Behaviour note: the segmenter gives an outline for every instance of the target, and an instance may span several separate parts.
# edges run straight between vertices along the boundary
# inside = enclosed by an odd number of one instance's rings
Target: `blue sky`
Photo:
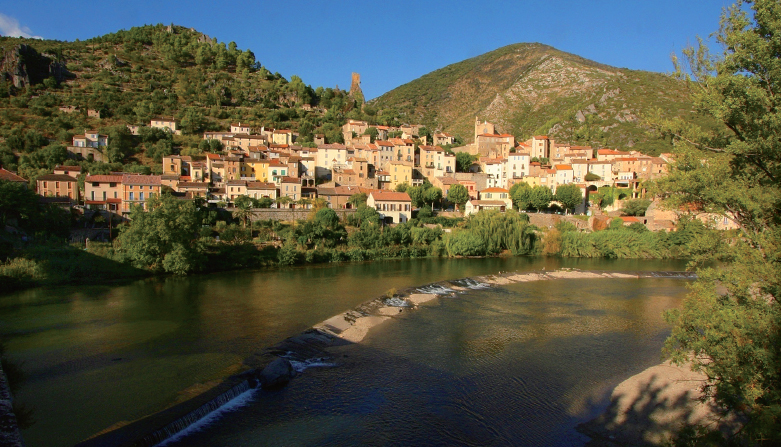
[[[234,40],[241,49],[251,49],[263,66],[288,78],[295,74],[313,86],[349,88],[351,71],[360,73],[366,98],[370,99],[436,69],[513,43],[539,42],[607,65],[660,72],[671,72],[670,54],[679,51],[698,36],[706,37],[717,30],[721,10],[733,2],[724,0],[626,0],[478,1],[398,0],[394,2],[303,0],[209,2],[198,0],[188,2],[138,1],[27,0],[23,1],[0,0],[0,35],[21,34],[59,40],[85,39],[145,24],[170,23],[191,27],[227,43]]]

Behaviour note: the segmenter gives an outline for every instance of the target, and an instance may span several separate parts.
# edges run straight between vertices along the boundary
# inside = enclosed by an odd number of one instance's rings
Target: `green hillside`
[[[315,90],[294,75],[287,79],[261,65],[252,51],[239,49],[234,42],[222,43],[194,30],[178,26],[155,25],[134,28],[84,41],[69,42],[1,37],[0,43],[0,164],[29,178],[48,169],[64,157],[62,146],[69,144],[73,135],[83,133],[85,129],[97,129],[110,135],[109,157],[113,163],[155,166],[151,158],[159,158],[161,152],[176,150],[198,153],[202,131],[226,129],[230,122],[240,121],[258,127],[288,128],[300,132],[302,142],[312,141],[313,133],[324,133],[332,142],[341,139],[340,127],[346,119],[364,117],[352,97],[337,89],[319,87]],[[124,126],[146,124],[155,116],[172,116],[180,120],[185,134],[168,144],[158,145],[156,138],[129,138]],[[59,106],[76,106],[82,113],[62,113]],[[89,109],[100,111],[101,119],[86,116]]]
[[[457,134],[467,141],[472,141],[475,117],[493,122],[503,131],[514,134],[518,139],[525,139],[534,134],[547,134],[562,141],[600,147],[631,148],[654,154],[668,149],[669,142],[650,137],[643,122],[643,115],[658,106],[666,114],[694,119],[689,94],[682,83],[664,74],[621,69],[604,65],[537,43],[511,45],[434,71],[376,98],[371,104],[379,109],[396,108],[404,119]]]

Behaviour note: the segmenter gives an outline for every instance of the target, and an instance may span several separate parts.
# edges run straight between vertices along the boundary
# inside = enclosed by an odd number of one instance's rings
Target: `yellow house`
[[[387,187],[392,190],[395,190],[396,186],[400,184],[406,183],[411,186],[412,184],[412,176],[413,166],[411,162],[401,161],[392,161],[387,164],[387,169],[390,178],[390,182]]]
[[[269,160],[263,159],[257,159],[245,158],[241,164],[241,178],[254,178],[255,181],[264,182],[268,182],[268,170]]]

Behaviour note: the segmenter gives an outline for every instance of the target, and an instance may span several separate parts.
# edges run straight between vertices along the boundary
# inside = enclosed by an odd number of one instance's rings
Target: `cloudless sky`
[[[305,83],[317,86],[349,88],[352,71],[360,73],[365,97],[370,99],[437,69],[514,43],[538,42],[605,64],[626,68],[662,72],[673,71],[669,56],[696,40],[696,36],[707,37],[717,30],[721,11],[733,2],[725,0],[626,0],[480,1],[402,0],[382,2],[369,1],[297,0],[219,2],[198,0],[183,2],[160,1],[0,0],[0,35],[23,33],[48,39],[65,40],[85,39],[145,24],[170,23],[193,28],[226,43],[234,40],[240,49],[250,49],[265,67],[284,76],[299,75]]]

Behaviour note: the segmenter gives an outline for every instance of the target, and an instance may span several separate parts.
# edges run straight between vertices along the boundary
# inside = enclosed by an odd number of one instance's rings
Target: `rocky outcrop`
[[[19,447],[23,446],[23,443],[15,415],[13,409],[12,396],[4,373],[0,365],[0,445],[12,447],[18,446]]]
[[[0,62],[0,79],[10,83],[13,89],[23,89],[29,86],[41,83],[51,76],[59,82],[63,81],[70,75],[63,62],[54,61],[52,56],[39,53],[29,45],[19,44],[4,53]]]
[[[259,380],[263,389],[275,389],[283,387],[289,382],[291,378],[295,377],[296,372],[289,360],[282,358],[277,358],[265,367],[259,374]]]

